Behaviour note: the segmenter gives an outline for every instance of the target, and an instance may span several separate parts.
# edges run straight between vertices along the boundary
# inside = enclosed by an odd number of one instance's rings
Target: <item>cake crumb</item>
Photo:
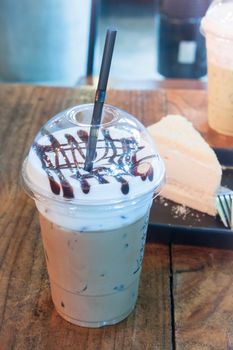
[[[159,202],[162,204],[164,204],[165,200],[165,198],[164,197],[160,195],[158,198]]]
[[[174,218],[182,218],[180,219],[185,220],[187,216],[190,212],[190,209],[188,208],[184,205],[173,205],[171,211]]]
[[[165,207],[167,207],[169,205],[165,198],[164,197],[160,195],[158,198],[160,203],[161,204]]]

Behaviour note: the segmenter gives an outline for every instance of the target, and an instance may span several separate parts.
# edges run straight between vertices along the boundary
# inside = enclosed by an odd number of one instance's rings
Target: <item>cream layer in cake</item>
[[[156,123],[148,127],[148,129],[158,148],[159,153],[164,160],[166,169],[166,184],[163,190],[162,195],[166,198],[189,207],[211,215],[216,215],[215,200],[215,194],[221,182],[222,171],[220,165],[214,152],[200,134],[186,118],[178,115],[169,115]]]

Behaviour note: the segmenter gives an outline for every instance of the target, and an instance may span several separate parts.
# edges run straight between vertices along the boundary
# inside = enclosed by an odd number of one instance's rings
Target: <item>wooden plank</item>
[[[207,90],[207,83],[203,81],[190,79],[166,79],[162,80],[150,79],[124,79],[120,78],[120,79],[110,77],[108,84],[109,89],[126,90],[147,90],[170,89],[183,89]],[[86,77],[80,79],[79,85],[84,86],[97,86],[98,80],[98,76],[93,77],[93,76]]]
[[[160,119],[164,114],[165,93],[162,91],[143,91],[137,90],[133,91],[123,90],[110,90],[107,96],[107,102],[122,109],[123,109],[132,114],[140,120],[141,120],[144,125],[147,126],[154,123]]]
[[[233,253],[232,251],[182,246],[176,246],[172,248],[173,274],[174,281],[173,286],[175,309],[175,320],[176,340],[177,350],[189,350],[193,349],[198,350],[212,350],[233,349]]]
[[[151,125],[168,114],[178,114],[183,115],[192,122],[194,126],[203,136],[212,147],[233,148],[233,137],[222,135],[214,131],[208,126],[207,115],[207,95],[206,91],[200,90],[178,90],[180,89],[172,90],[167,90],[147,91],[137,90],[133,91],[125,90],[110,90],[108,97],[108,102],[114,105],[115,103],[115,96],[117,96],[118,106],[128,111],[139,118],[145,126]]]
[[[208,126],[207,115],[207,95],[206,91],[188,90],[165,90],[165,103],[166,109],[165,114],[179,114],[183,115],[189,119],[193,124],[201,133],[210,145],[214,147],[218,147],[233,148],[233,137],[229,136],[225,136],[218,133],[213,130]]]
[[[21,166],[27,150],[36,133],[44,122],[59,111],[75,104],[93,101],[93,90],[86,91],[75,89],[12,85],[0,85],[0,156],[1,160],[0,171],[0,199],[1,203],[0,212],[0,350],[17,349],[67,349],[71,350],[96,349],[171,349],[171,333],[169,279],[169,254],[168,247],[150,244],[146,248],[139,298],[136,309],[128,319],[117,325],[100,329],[90,329],[74,326],[63,320],[55,311],[51,300],[48,280],[39,229],[38,219],[33,201],[24,194],[19,181]],[[147,124],[161,116],[163,108],[163,94],[148,93],[145,97],[141,92],[122,92],[118,93],[113,91],[108,93],[108,102],[134,113]]]

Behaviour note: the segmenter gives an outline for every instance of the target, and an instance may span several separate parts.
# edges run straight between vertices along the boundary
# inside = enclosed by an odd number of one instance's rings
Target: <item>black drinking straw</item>
[[[90,172],[93,168],[93,161],[95,156],[97,140],[98,138],[98,133],[101,121],[102,111],[105,99],[106,90],[109,74],[113,52],[115,41],[117,31],[114,29],[108,29],[106,34],[104,50],[102,60],[97,90],[96,90],[94,106],[92,117],[90,132],[88,140],[86,156],[84,167],[84,171],[85,170]]]

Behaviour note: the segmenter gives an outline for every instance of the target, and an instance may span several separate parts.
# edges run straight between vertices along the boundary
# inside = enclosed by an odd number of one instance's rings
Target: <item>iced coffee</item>
[[[205,35],[206,39],[208,66],[208,118],[210,127],[219,132],[226,135],[233,135],[233,57],[232,53],[233,41],[233,0],[218,1],[213,2],[202,21],[202,29]]]
[[[99,130],[93,167],[89,172],[84,169],[93,105],[80,105],[60,113],[43,126],[35,140],[24,163],[23,170],[24,185],[35,201],[40,217],[41,231],[46,261],[50,280],[52,299],[59,314],[68,321],[81,326],[98,327],[119,322],[130,314],[136,303],[150,208],[154,196],[159,192],[164,179],[164,165],[156,149],[145,128],[138,120],[127,113],[114,107],[105,105]]]

